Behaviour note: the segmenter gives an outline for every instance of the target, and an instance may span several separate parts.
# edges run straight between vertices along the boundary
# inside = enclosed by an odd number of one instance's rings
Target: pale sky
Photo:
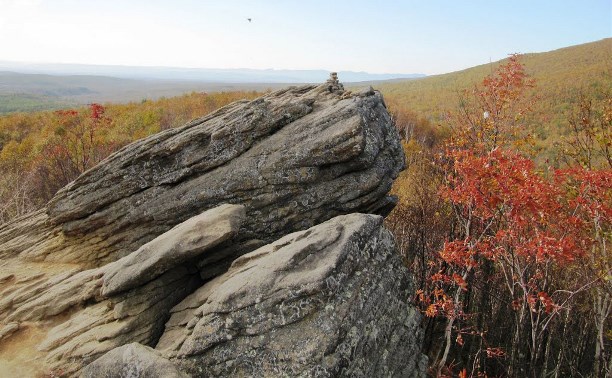
[[[612,37],[612,0],[429,0],[415,1],[340,0],[336,1],[310,0],[225,0],[221,1],[189,0],[0,0],[0,60],[36,63],[70,63],[211,68],[312,69],[366,71],[372,73],[416,73],[435,74],[453,71],[501,59],[512,53],[541,52]]]

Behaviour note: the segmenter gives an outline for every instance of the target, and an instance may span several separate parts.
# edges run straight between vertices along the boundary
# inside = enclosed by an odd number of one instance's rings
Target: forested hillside
[[[612,38],[599,41],[560,49],[549,52],[522,55],[521,60],[528,75],[535,80],[535,87],[524,95],[534,98],[533,110],[525,120],[536,138],[538,147],[546,151],[547,156],[561,136],[568,133],[567,120],[568,114],[580,100],[581,95],[596,99],[602,99],[610,96],[612,85]],[[500,65],[507,63],[507,59],[456,72],[414,80],[410,80],[381,84],[376,88],[383,92],[390,109],[398,117],[398,121],[416,125],[416,132],[427,124],[431,126],[443,124],[448,112],[458,107],[461,99],[465,97],[464,90],[471,89],[487,75],[492,73]],[[421,135],[422,138],[432,138],[425,135]]]
[[[93,75],[58,75],[8,72],[0,70],[0,114],[60,109],[85,105],[91,103],[102,103],[111,102],[115,104],[180,96],[185,93],[198,92],[212,93],[242,91],[256,91],[261,92],[275,88],[280,88],[286,85],[277,83],[254,83],[212,82],[192,80],[132,79],[127,78]]]

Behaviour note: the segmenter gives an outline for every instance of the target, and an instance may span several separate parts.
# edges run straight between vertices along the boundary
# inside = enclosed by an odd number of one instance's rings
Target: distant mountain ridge
[[[325,81],[329,76],[330,71],[322,70],[252,69],[224,69],[160,67],[70,64],[45,64],[12,62],[0,61],[0,71],[8,71],[25,74],[74,75],[105,76],[126,79],[183,81],[217,83],[319,83]],[[423,74],[376,74],[364,72],[344,71],[339,71],[338,74],[342,82],[380,81],[385,80],[421,78],[427,76]]]
[[[34,111],[56,109],[72,107],[94,102],[104,103],[108,102],[123,103],[132,101],[151,100],[167,97],[179,96],[186,93],[197,92],[209,92],[256,91],[261,92],[286,86],[288,84],[274,83],[213,83],[198,81],[128,79],[106,76],[84,75],[58,75],[10,72],[0,70],[0,114],[23,111]]]

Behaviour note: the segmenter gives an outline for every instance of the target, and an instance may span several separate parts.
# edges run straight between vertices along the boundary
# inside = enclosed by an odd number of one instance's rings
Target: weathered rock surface
[[[419,314],[408,304],[412,293],[407,271],[396,252],[392,236],[382,225],[382,218],[374,215],[354,214],[338,217],[305,231],[291,234],[236,260],[228,272],[209,282],[172,309],[172,315],[156,348],[194,376],[355,376],[359,377],[390,376],[423,376],[427,361],[420,353],[421,332],[419,328]]]
[[[102,295],[107,296],[139,286],[159,276],[169,270],[196,257],[236,235],[245,219],[245,210],[243,206],[237,205],[222,205],[189,219],[144,245],[134,252],[112,264],[105,272]]]
[[[135,344],[110,353],[94,371],[105,372],[106,362],[121,359],[131,375],[130,360],[145,366],[150,362],[199,376],[281,374],[367,376],[417,374],[423,371],[419,345],[418,316],[407,303],[409,278],[394,253],[391,236],[381,227],[381,218],[373,215],[340,215],[358,212],[383,214],[395,204],[387,192],[404,164],[403,151],[379,93],[372,90],[350,95],[334,77],[324,85],[292,88],[272,93],[252,102],[238,102],[177,129],[166,131],[123,148],[61,190],[46,208],[0,227],[0,376],[78,375],[82,368],[108,352],[134,342],[157,347],[157,353]]]
[[[244,207],[239,205],[222,205],[183,222],[126,257],[101,267],[82,271],[74,268],[52,276],[39,275],[14,291],[5,291],[0,299],[0,342],[19,330],[21,324],[50,323],[48,333],[37,342],[36,349],[46,353],[45,365],[50,369],[60,369],[65,373],[75,373],[85,364],[113,348],[132,342],[147,344],[156,343],[163,331],[165,322],[172,307],[202,284],[196,264],[197,258],[236,235],[245,219]],[[70,315],[64,320],[62,315]]]
[[[294,87],[272,93],[254,101],[237,102],[179,128],[165,131],[126,146],[58,192],[49,204],[45,214],[40,212],[0,229],[0,255],[18,255],[29,260],[80,263],[90,266],[99,266],[124,256],[178,224],[206,210],[225,203],[246,205],[248,217],[241,231],[242,241],[260,239],[268,243],[289,232],[305,229],[338,215],[355,212],[384,213],[396,202],[387,195],[393,181],[404,166],[404,155],[381,95],[372,89],[352,96],[341,91],[331,92],[327,85]]]
[[[160,354],[151,348],[137,343],[132,343],[115,349],[107,353],[87,366],[82,373],[82,378],[134,378],[138,377],[149,378],[188,378],[189,376],[181,371],[172,363],[160,356]]]

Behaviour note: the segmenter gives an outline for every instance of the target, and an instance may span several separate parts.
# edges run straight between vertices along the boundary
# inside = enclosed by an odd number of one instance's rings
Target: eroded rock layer
[[[222,205],[209,210],[178,225],[129,255],[101,267],[81,271],[77,268],[64,269],[56,273],[49,271],[37,274],[20,285],[16,284],[7,287],[0,298],[0,325],[5,324],[0,330],[0,358],[3,351],[2,340],[20,336],[14,334],[21,330],[22,334],[30,328],[36,328],[44,331],[26,347],[45,354],[37,363],[47,371],[60,371],[64,374],[75,374],[86,364],[114,348],[133,342],[147,345],[156,343],[162,333],[170,309],[202,284],[196,262],[201,256],[215,252],[215,247],[236,235],[245,219],[244,207],[239,205]]]
[[[169,361],[165,359],[157,352],[151,348],[142,345],[138,343],[131,343],[114,349],[86,367],[83,371],[82,378],[129,378],[143,377],[150,378],[189,378],[189,375],[182,372],[173,364]]]

